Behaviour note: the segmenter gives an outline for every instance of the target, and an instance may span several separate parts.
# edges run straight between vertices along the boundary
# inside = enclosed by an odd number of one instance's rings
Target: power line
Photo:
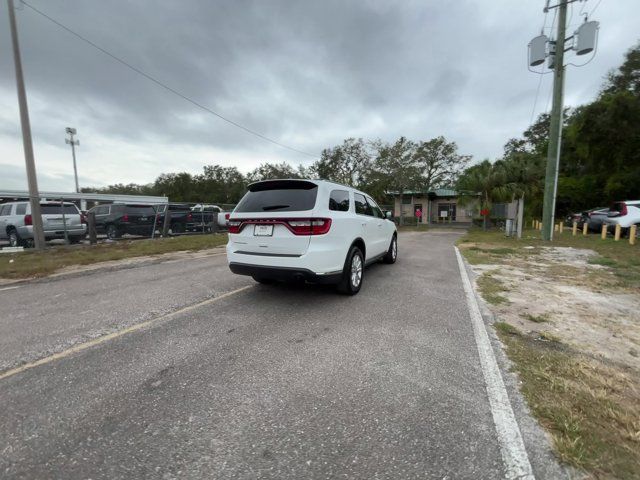
[[[589,12],[589,16],[591,16],[599,6],[602,1],[603,0],[599,0],[593,9]]]
[[[318,156],[281,143],[236,122],[220,114],[196,101],[184,94],[169,86],[145,72],[108,51],[65,25],[61,23],[35,7],[23,0],[21,3],[74,36],[100,51],[126,67],[168,91],[207,112],[236,127],[243,130],[248,133],[278,146],[313,158],[318,158]]]

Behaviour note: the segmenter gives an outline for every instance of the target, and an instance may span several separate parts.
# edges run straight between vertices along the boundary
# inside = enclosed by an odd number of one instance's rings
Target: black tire
[[[266,278],[254,276],[251,277],[256,281],[256,282],[267,285],[275,283],[274,282],[274,280]]]
[[[395,263],[397,259],[397,235],[394,234],[391,241],[389,248],[386,254],[383,258],[384,263],[391,264]]]
[[[122,234],[114,224],[109,224],[108,226],[107,224],[105,231],[107,238],[112,239],[114,239],[119,238]]]
[[[24,246],[23,242],[17,231],[14,229],[12,229],[8,231],[8,237],[9,243],[11,247],[15,247]]]
[[[83,240],[84,236],[70,236],[69,239],[69,243],[72,244],[77,244],[81,242]]]
[[[173,223],[175,224],[171,224],[171,230],[172,234],[177,234],[184,233],[186,229],[184,224],[180,223]]]
[[[338,291],[347,295],[356,295],[360,290],[362,285],[364,270],[364,257],[360,249],[356,246],[352,246],[346,259],[343,271],[343,278],[337,286]]]

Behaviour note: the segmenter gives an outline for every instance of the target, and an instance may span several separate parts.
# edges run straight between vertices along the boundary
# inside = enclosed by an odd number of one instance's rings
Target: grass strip
[[[40,277],[51,274],[65,267],[80,265],[86,265],[100,262],[118,260],[143,256],[150,256],[179,251],[195,251],[212,248],[225,244],[227,240],[227,234],[205,234],[153,239],[135,240],[127,240],[91,245],[54,246],[43,251],[27,250],[20,252],[0,255],[0,278],[13,279]]]

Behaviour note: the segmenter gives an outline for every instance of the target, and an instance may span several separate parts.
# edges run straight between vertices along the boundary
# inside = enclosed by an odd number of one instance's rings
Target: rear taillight
[[[89,223],[87,221],[87,217],[83,214],[81,212],[80,216],[81,224],[85,224]]]
[[[292,232],[297,235],[320,235],[325,234],[329,231],[331,224],[331,219],[321,219],[297,219],[287,220],[286,222]]]
[[[192,221],[193,217],[192,213],[188,213],[187,217],[187,221]]]
[[[229,229],[229,233],[239,233],[247,225],[283,225],[295,235],[321,235],[325,234],[330,230],[331,224],[331,219],[325,218],[295,218],[293,219],[242,219],[244,220],[229,219],[227,223]]]
[[[620,215],[623,216],[628,214],[627,206],[626,203],[621,203],[620,206],[622,207],[620,211]]]
[[[24,224],[27,226],[31,226],[32,224],[32,215],[28,214],[24,216]]]
[[[129,220],[129,218],[127,214],[124,214],[122,218],[123,223],[124,222],[128,222]]]
[[[229,233],[235,234],[239,233],[241,228],[242,222],[235,220],[229,220],[227,223],[229,231]]]

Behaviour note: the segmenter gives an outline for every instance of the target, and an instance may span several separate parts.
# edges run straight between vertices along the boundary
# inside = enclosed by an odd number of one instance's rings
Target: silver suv
[[[70,243],[78,243],[85,237],[87,228],[82,215],[75,204],[66,202],[62,204],[58,202],[40,202],[45,239],[48,240],[65,238],[65,226]],[[0,239],[8,239],[11,246],[19,246],[30,247],[33,243],[33,225],[30,202],[12,202],[10,203],[0,204]]]

